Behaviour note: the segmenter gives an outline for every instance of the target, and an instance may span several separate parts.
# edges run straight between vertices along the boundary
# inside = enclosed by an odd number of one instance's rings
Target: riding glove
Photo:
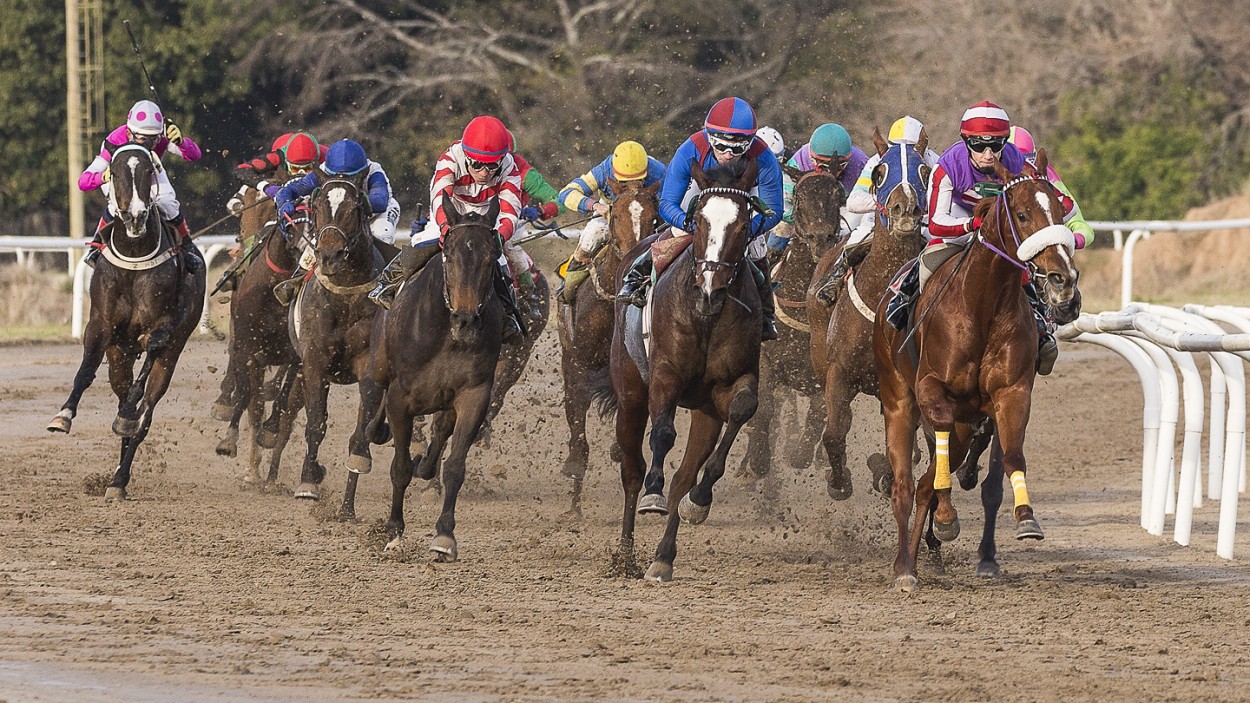
[[[168,140],[176,145],[181,145],[183,137],[180,129],[173,121],[168,121],[165,126],[165,136]]]

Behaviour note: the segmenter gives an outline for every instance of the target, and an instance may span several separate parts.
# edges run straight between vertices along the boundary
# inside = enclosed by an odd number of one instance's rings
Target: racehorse
[[[233,457],[236,452],[239,421],[246,408],[252,433],[247,469],[242,478],[247,483],[276,482],[282,453],[290,437],[293,418],[303,404],[300,358],[289,333],[288,311],[273,295],[274,286],[290,277],[297,268],[308,218],[304,217],[286,229],[278,228],[274,220],[262,231],[254,234],[257,259],[242,272],[231,300],[231,333],[227,371],[233,390],[233,405],[227,435],[217,446],[217,454]],[[279,386],[274,402],[273,418],[277,427],[262,421],[265,399],[265,373],[273,366]],[[262,478],[259,472],[262,448],[272,449],[267,476]],[[298,235],[285,234],[293,229]]]
[[[652,425],[650,440],[652,463],[645,482],[648,496],[662,497],[664,462],[676,439],[674,421],[677,405],[692,409],[687,447],[668,497],[668,524],[646,575],[647,580],[671,581],[679,518],[696,525],[705,521],[710,511],[713,485],[724,473],[727,456],[737,433],[756,411],[761,333],[761,302],[744,253],[757,204],[748,191],[756,182],[759,164],[752,159],[744,166],[740,162],[705,172],[695,163],[691,175],[701,190],[691,220],[695,227],[691,243],[669,266],[669,274],[659,277],[651,295],[650,350],[638,358],[626,348],[638,349],[640,329],[629,321],[642,317],[633,306],[618,301],[610,358],[611,396],[597,396],[609,403],[617,402],[616,437],[622,453],[621,478],[625,498],[620,549],[627,568],[632,569],[635,513],[644,481],[643,436],[649,418]],[[629,265],[651,241],[646,240],[627,255],[617,273],[617,290]],[[701,467],[702,480],[694,482]]]
[[[608,186],[614,195],[607,221],[610,239],[591,263],[587,285],[578,287],[574,304],[560,302],[558,306],[565,416],[569,429],[568,455],[562,473],[573,480],[572,511],[580,514],[581,494],[589,459],[589,445],[586,433],[586,416],[592,401],[593,375],[608,369],[614,317],[615,288],[613,277],[627,252],[653,233],[659,221],[657,194],[660,182],[644,188],[640,181],[619,182],[611,179]],[[613,446],[614,459],[620,457]]]
[[[837,501],[852,496],[852,479],[846,464],[846,438],[851,426],[851,403],[858,394],[878,396],[877,376],[872,353],[872,335],[876,308],[898,268],[918,255],[924,244],[921,228],[926,209],[926,197],[931,168],[923,160],[929,139],[922,129],[918,145],[887,144],[876,129],[872,136],[881,162],[873,169],[871,189],[877,205],[871,249],[845,282],[845,291],[831,308],[816,300],[814,286],[808,296],[809,321],[820,333],[811,335],[810,358],[818,377],[823,380],[826,423],[821,439],[831,467],[826,479],[828,494]],[[819,268],[819,281],[832,268],[841,250],[827,253]],[[874,476],[875,487],[888,494],[888,471]]]
[[[501,350],[503,304],[494,290],[495,265],[503,246],[493,227],[500,207],[496,199],[485,216],[459,213],[454,206],[444,208],[448,225],[440,256],[434,258],[400,290],[390,310],[374,324],[369,372],[372,381],[385,390],[385,418],[394,436],[395,452],[391,466],[392,506],[387,528],[389,550],[400,545],[404,534],[403,502],[414,472],[424,480],[434,479],[446,441],[451,438],[450,452],[443,464],[443,508],[436,524],[436,534],[430,548],[438,561],[456,561],[455,507],[465,474],[466,456],[487,415]],[[424,456],[412,457],[411,448],[414,421],[419,415],[436,413],[430,445]]]
[[[785,164],[784,169],[794,182],[794,235],[773,270],[772,280],[781,284],[775,294],[780,338],[762,348],[760,377],[762,390],[756,415],[745,429],[748,442],[741,470],[746,476],[761,477],[768,473],[772,457],[772,437],[782,435],[782,423],[777,422],[777,411],[783,397],[793,397],[797,411],[804,397],[808,402],[804,425],[797,436],[790,438],[787,454],[790,466],[803,467],[809,464],[824,421],[824,407],[820,392],[819,377],[814,373],[808,351],[810,335],[808,321],[810,306],[804,299],[816,265],[823,253],[836,244],[841,222],[840,212],[847,195],[837,177],[822,169],[803,172]]]
[[[1027,165],[1024,175],[1015,175],[999,164],[996,175],[1003,181],[997,194],[987,192],[973,211],[982,226],[961,253],[939,265],[914,301],[910,331],[898,331],[885,318],[888,296],[878,304],[873,343],[886,431],[887,454],[893,471],[892,505],[899,536],[892,589],[909,593],[916,586],[915,561],[923,522],[932,508],[934,534],[944,542],[955,538],[959,531],[958,515],[950,500],[950,463],[963,461],[974,424],[989,416],[995,421],[1004,470],[1009,475],[1015,496],[1016,539],[1041,539],[1043,535],[1028,499],[1023,444],[1030,411],[1038,348],[1038,331],[1022,286],[1022,276],[1034,278],[1057,323],[1073,321],[1080,312],[1079,273],[1073,261],[1074,236],[1062,223],[1064,211],[1054,188],[1045,178],[1047,161],[1044,150],[1039,150],[1035,168]],[[911,474],[914,437],[919,420],[930,430],[930,465],[916,484]]]
[[[182,351],[204,310],[205,272],[189,273],[172,230],[163,226],[151,195],[160,161],[141,145],[129,144],[118,148],[111,157],[109,199],[117,218],[101,232],[105,246],[90,287],[91,311],[84,333],[84,354],[68,399],[48,426],[48,431],[69,433],[83,392],[89,387],[104,356],[108,355],[110,384],[120,403],[112,428],[121,438],[120,460],[106,495],[106,500],[124,500],[136,451],[149,431],[156,405],[165,394]],[[137,378],[133,373],[138,354],[145,356]]]
[[[316,263],[290,314],[303,369],[307,424],[305,432],[307,452],[295,498],[318,500],[326,469],[318,462],[318,452],[327,428],[327,399],[330,384],[358,384],[360,403],[356,426],[349,442],[348,479],[339,515],[343,518],[354,518],[355,490],[359,474],[371,471],[370,437],[365,435],[365,426],[381,403],[381,391],[366,372],[370,357],[370,337],[374,316],[381,309],[366,297],[387,261],[370,234],[364,189],[365,173],[348,177],[329,177],[315,170],[321,180],[312,208]],[[379,435],[378,443],[387,440]]]

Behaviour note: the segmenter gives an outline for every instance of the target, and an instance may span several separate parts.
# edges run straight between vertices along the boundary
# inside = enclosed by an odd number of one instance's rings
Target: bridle
[[[695,205],[692,209],[692,214],[697,214],[702,207],[703,203],[707,196],[716,195],[728,195],[744,199],[749,208],[761,214],[765,214],[765,209],[749,192],[733,187],[714,186],[700,192],[693,201]],[[733,269],[726,285],[732,285],[738,273],[738,269],[741,259],[732,262],[692,257],[692,272],[697,280],[700,273],[712,272],[727,269]],[[746,226],[750,225],[749,217]]]
[[[845,189],[842,184],[840,178],[826,169],[818,168],[805,172],[794,185],[796,200],[801,184],[811,178],[828,178],[834,183],[838,199],[839,205],[836,222],[845,224],[845,220],[841,215],[841,204],[845,204],[847,197]],[[796,226],[795,230],[796,234],[803,234],[802,240],[810,237],[817,242],[822,241],[815,238],[819,235],[826,235],[830,242],[836,240],[839,229],[836,225],[832,233],[818,232],[800,233]],[[797,211],[798,205],[797,200],[794,206]],[[813,257],[817,255],[813,247]]]
[[[612,235],[612,226],[616,204],[626,199],[630,203],[637,202],[641,204],[645,201],[649,201],[656,213],[652,218],[651,225],[651,232],[655,231],[658,219],[658,199],[652,194],[644,189],[622,191],[614,195],[606,218],[611,246],[618,255],[624,255],[624,251],[617,244],[616,237]],[[642,231],[646,224],[645,222],[638,222],[639,228],[636,244],[646,236]]]
[[[1025,237],[1021,237],[1011,210],[1008,194],[1013,187],[1025,183],[1041,181],[1053,192],[1054,186],[1045,177],[1040,175],[1023,175],[1005,183],[1000,192],[996,195],[993,207],[995,222],[999,240],[999,246],[994,245],[979,231],[976,239],[993,253],[1022,271],[1040,287],[1046,284],[1047,278],[1032,261],[1045,247],[1038,248],[1032,255],[1022,258],[1018,254],[1025,240],[1051,228],[1062,228],[1071,239],[1070,233],[1064,225],[1048,225]],[[1002,214],[1005,209],[1011,235],[1018,255],[1013,256],[1004,251],[1007,247],[1001,226]],[[1064,243],[1071,252],[1073,246],[1065,241],[1056,241],[1045,246]],[[1056,239],[1063,239],[1056,233]]]
[[[159,184],[155,177],[156,172],[160,167],[153,154],[150,150],[140,144],[131,143],[122,146],[113,152],[109,165],[110,171],[120,155],[132,151],[139,151],[152,168],[153,176],[152,186],[159,188]],[[129,210],[122,210],[118,205],[116,188],[111,186],[108,195],[109,203],[118,218],[126,228],[128,236],[134,222],[133,218]],[[148,199],[146,205],[144,223],[152,222],[152,215],[156,207],[156,199],[151,196],[149,187],[148,192],[142,195]],[[159,251],[162,238],[158,236],[155,250],[150,254],[135,260],[141,260],[152,257]],[[140,195],[137,188],[132,181],[131,186],[135,196]]]
[[[890,224],[887,203],[891,195],[897,190],[905,186],[909,187],[922,213],[927,214],[927,203],[924,196],[925,190],[923,180],[920,176],[920,169],[926,165],[920,153],[909,153],[918,150],[914,145],[895,143],[890,149],[897,149],[900,172],[898,182],[883,191],[873,184],[872,189],[878,221],[888,232],[894,232]],[[888,185],[890,177],[889,170],[890,164],[884,157],[890,154],[888,150],[878,164],[886,169],[886,176],[882,179],[883,185]],[[910,166],[914,158],[916,165],[914,169]],[[912,178],[913,173],[917,177],[914,183]]]
[[[360,206],[360,187],[353,181],[343,178],[332,178],[323,182],[318,188],[318,192],[324,192],[326,188],[332,185],[341,184],[351,189],[356,204],[355,209],[358,215],[357,220],[357,226],[354,232],[349,233],[339,226],[332,222],[318,228],[315,237],[315,242],[320,242],[322,235],[329,231],[338,231],[342,236],[346,245],[349,249],[364,231],[364,224],[366,217],[364,210]]]
[[[472,227],[477,227],[490,229],[490,225],[483,222],[462,222],[450,226],[443,236],[440,245],[440,258],[443,265],[443,298],[446,309],[450,312],[454,311],[451,300],[449,284],[449,279],[447,275],[446,242],[454,232]],[[487,295],[479,302],[475,309],[475,315],[479,316],[491,296]],[[494,260],[497,256],[490,261],[490,265],[497,265]]]

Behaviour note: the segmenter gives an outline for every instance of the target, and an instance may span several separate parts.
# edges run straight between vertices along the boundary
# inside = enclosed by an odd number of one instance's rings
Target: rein
[[[451,300],[449,286],[448,288],[449,281],[447,275],[446,247],[443,244],[450,236],[455,231],[472,227],[485,227],[489,228],[489,226],[482,222],[461,222],[448,227],[447,231],[442,236],[439,244],[440,248],[439,255],[443,265],[443,298],[445,306],[448,311],[454,311]],[[477,312],[480,313],[486,302],[485,298],[477,305]],[[498,241],[498,234],[492,230]],[[490,263],[494,264],[493,259]]]

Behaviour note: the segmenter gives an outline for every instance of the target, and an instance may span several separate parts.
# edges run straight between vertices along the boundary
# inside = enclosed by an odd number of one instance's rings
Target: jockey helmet
[[[755,113],[747,102],[738,97],[729,97],[719,100],[710,110],[706,118],[704,127],[709,134],[738,135],[748,137],[754,136],[757,130]]]
[[[281,153],[289,143],[296,133],[292,132],[293,133],[286,133],[278,137],[273,143],[271,147],[271,151]]]
[[[612,165],[613,177],[618,181],[630,181],[643,179],[647,174],[649,159],[644,147],[636,141],[626,141],[619,144],[613,152]]]
[[[988,101],[983,101],[968,108],[964,113],[961,120],[960,129],[961,136],[1005,137],[1009,135],[1011,125],[1009,116],[1000,106]]]
[[[1036,153],[1036,146],[1033,138],[1030,132],[1022,127],[1012,126],[1010,130],[1008,141],[1016,146],[1019,151],[1027,158],[1032,158]]]
[[[332,175],[352,176],[368,168],[368,161],[363,147],[355,141],[344,139],[331,145],[325,159],[324,170]]]
[[[502,159],[514,146],[510,133],[499,119],[489,116],[477,116],[470,121],[463,132],[461,143],[466,157],[479,162],[494,163]]]
[[[814,157],[845,159],[851,154],[852,144],[850,135],[841,125],[834,123],[827,123],[821,125],[813,132],[809,143],[811,153]]]
[[[758,129],[756,136],[765,142],[771,152],[780,160],[781,160],[785,152],[785,146],[783,137],[779,131],[769,126],[763,126]]]
[[[908,115],[900,118],[893,123],[890,128],[887,139],[891,143],[913,145],[918,143],[920,138],[920,134],[924,126],[920,121],[915,118]]]
[[[132,134],[148,136],[154,136],[162,134],[164,129],[163,118],[160,108],[153,102],[149,100],[142,100],[135,103],[128,113],[126,126]]]
[[[299,171],[306,173],[319,161],[320,154],[319,145],[315,138],[305,132],[299,132],[292,135],[286,146],[282,149],[288,169],[292,173]]]

